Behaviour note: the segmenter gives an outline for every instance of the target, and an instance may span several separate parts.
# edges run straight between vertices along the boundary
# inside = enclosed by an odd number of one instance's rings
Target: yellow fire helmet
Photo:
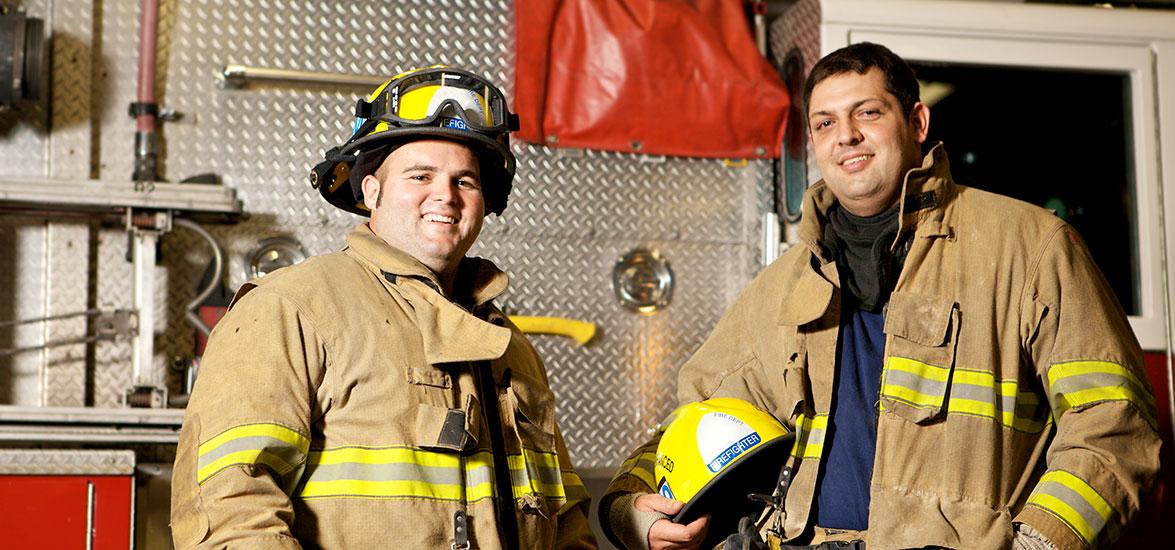
[[[519,130],[518,116],[509,111],[506,98],[491,82],[473,73],[441,65],[400,73],[380,86],[366,98],[357,101],[352,135],[346,142],[325,152],[324,159],[311,170],[310,183],[328,202],[341,209],[365,216],[370,214],[364,204],[361,183],[365,176],[373,173],[394,148],[411,141],[422,139],[444,139],[459,142],[469,147],[479,159],[487,213],[500,214],[506,205],[515,171],[516,160],[510,149],[509,132]]]
[[[684,524],[710,513],[709,536],[702,546],[710,549],[736,530],[739,518],[761,511],[764,504],[747,499],[749,494],[771,495],[795,437],[772,415],[741,399],[729,398],[714,398],[679,406],[661,425],[663,432],[657,451],[654,473],[658,491],[662,496],[686,503],[672,521]]]

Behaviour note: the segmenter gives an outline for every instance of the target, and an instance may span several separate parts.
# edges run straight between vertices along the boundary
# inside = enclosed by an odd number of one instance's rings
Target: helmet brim
[[[746,495],[754,493],[767,495],[771,494],[793,446],[796,434],[788,433],[767,442],[753,449],[716,475],[693,496],[672,519],[676,523],[685,525],[707,514],[711,515],[707,536],[701,547],[711,548],[719,544],[729,535],[737,531],[739,519],[752,514],[757,515],[764,507],[763,503],[750,500]]]
[[[438,127],[406,127],[387,130],[351,142],[340,151],[340,155],[355,155],[360,152],[384,148],[392,148],[412,142],[428,139],[442,139],[457,142],[470,147],[479,159],[487,213],[500,214],[505,209],[515,173],[516,160],[505,145],[477,133]],[[370,216],[370,212],[358,206],[363,200],[361,194],[354,192],[351,185],[340,185],[327,200],[335,206],[359,215]],[[382,160],[363,169],[351,171],[350,178],[357,181],[376,171]]]

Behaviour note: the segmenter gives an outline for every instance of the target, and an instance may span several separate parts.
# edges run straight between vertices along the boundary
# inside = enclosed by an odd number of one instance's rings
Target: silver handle
[[[92,481],[87,480],[87,506],[86,529],[86,550],[92,550],[93,546],[94,514],[95,500],[95,488]]]
[[[349,86],[366,87],[378,86],[387,79],[382,76],[376,76],[283,69],[244,66],[239,65],[226,65],[217,76],[219,82],[224,88],[233,89],[241,88],[250,81],[288,82],[316,84],[329,84]]]

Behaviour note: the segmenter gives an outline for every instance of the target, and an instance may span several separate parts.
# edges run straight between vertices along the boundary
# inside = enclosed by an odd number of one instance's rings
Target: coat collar
[[[368,223],[360,223],[346,237],[347,246],[359,257],[381,272],[385,279],[411,278],[419,280],[444,296],[439,280],[434,272],[410,254],[392,246],[371,231]],[[502,294],[507,288],[509,283],[508,276],[488,260],[475,257],[462,258],[456,279],[456,296],[445,297],[471,308],[478,308]]]
[[[511,340],[511,330],[505,326],[500,314],[487,303],[505,290],[508,283],[507,276],[489,261],[476,258],[464,258],[459,268],[457,280],[458,297],[445,297],[436,276],[429,268],[405,252],[391,246],[372,232],[367,223],[357,226],[347,237],[348,253],[379,274],[380,280],[389,291],[401,286],[397,293],[411,305],[421,337],[426,361],[433,365],[458,362],[492,360],[503,356]]]
[[[839,286],[838,270],[821,243],[829,210],[837,199],[822,179],[805,192],[803,208],[804,215],[800,222],[799,240],[812,255],[811,267],[801,270],[795,285],[783,296],[780,311],[779,323],[785,325],[798,325],[813,321],[823,315],[832,299],[834,286]],[[905,230],[912,228],[917,236],[942,235],[950,231],[942,221],[945,206],[957,191],[950,176],[949,163],[941,143],[937,143],[925,156],[921,165],[907,172],[903,181],[898,234],[891,246],[896,246]]]
[[[914,228],[917,234],[941,232],[944,207],[957,191],[950,175],[950,165],[941,142],[935,144],[924,157],[921,165],[908,171],[904,177],[901,194],[904,198],[900,207],[898,236],[895,240],[895,245],[905,229]],[[800,223],[798,239],[819,259],[821,264],[831,261],[821,243],[829,210],[837,200],[824,181],[820,180],[805,192],[803,204],[804,215]]]

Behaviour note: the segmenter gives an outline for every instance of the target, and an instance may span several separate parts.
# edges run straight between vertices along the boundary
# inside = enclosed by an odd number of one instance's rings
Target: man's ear
[[[375,210],[380,200],[381,181],[372,174],[365,176],[361,183],[361,188],[363,192],[363,201],[369,210]]]
[[[928,132],[930,119],[930,108],[921,102],[917,102],[912,110],[909,118],[909,122],[914,133],[917,143],[921,144],[925,142],[928,136]]]

